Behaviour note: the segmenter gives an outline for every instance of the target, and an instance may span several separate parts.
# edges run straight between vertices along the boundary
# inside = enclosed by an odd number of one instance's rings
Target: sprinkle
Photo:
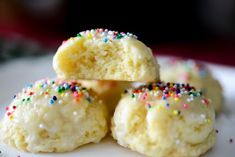
[[[81,32],[77,34],[77,36],[78,38],[83,37],[85,37],[89,39],[94,39],[101,38],[105,43],[109,41],[107,40],[119,40],[123,38],[133,38],[137,39],[137,36],[133,35],[133,34],[128,32],[126,33],[122,32],[120,33],[116,31],[111,31],[107,29],[102,29],[96,28],[98,29],[93,29]]]
[[[229,140],[230,143],[233,143],[233,139],[231,137]]]
[[[7,116],[10,116],[11,114],[11,112],[7,112]]]
[[[211,123],[211,119],[208,118],[204,121],[207,123]]]
[[[186,109],[190,108],[189,107],[189,105],[187,104],[183,104],[183,108]]]
[[[13,106],[14,111],[16,108],[16,106]]]
[[[176,115],[180,115],[181,112],[178,110],[173,110],[173,114]]]
[[[206,118],[205,114],[201,114],[200,117],[204,119]]]
[[[167,103],[165,104],[166,108],[169,108],[170,104],[169,106],[169,103]]]
[[[52,99],[55,101],[57,100],[57,97],[55,96],[54,95]]]
[[[83,36],[79,33],[78,32],[77,37],[81,37]]]
[[[63,102],[62,100],[59,100],[58,103],[59,104],[61,105]]]
[[[216,129],[217,130],[215,130],[217,134],[220,132]]]
[[[74,117],[75,116],[78,114],[75,110],[73,113]]]
[[[174,100],[177,101],[180,99],[177,97],[175,97]]]
[[[202,102],[204,104],[208,105],[209,103],[210,102],[206,99],[202,99],[201,103]]]
[[[152,107],[150,103],[151,102],[146,102],[146,104],[149,110],[151,107]]]
[[[162,100],[166,100],[166,97],[164,96],[162,96]]]
[[[176,140],[176,143],[177,145],[180,144],[180,140]]]
[[[92,101],[91,97],[87,97],[86,100],[91,103]]]
[[[105,43],[108,42],[108,38],[104,38],[104,41]]]
[[[135,95],[133,94],[130,96],[133,98],[135,98]]]
[[[56,102],[52,99],[50,99],[49,104],[52,105]]]
[[[39,124],[39,128],[43,129],[44,128],[45,128],[44,124]]]

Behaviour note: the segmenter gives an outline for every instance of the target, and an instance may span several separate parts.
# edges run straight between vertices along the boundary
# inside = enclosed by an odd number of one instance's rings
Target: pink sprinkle
[[[68,41],[66,40],[65,40],[61,43],[64,44]]]
[[[209,103],[210,102],[206,99],[202,99],[202,103],[208,105]]]
[[[73,96],[76,97],[78,97],[78,92],[73,92]]]
[[[11,112],[7,112],[7,116],[10,116],[11,114]]]
[[[189,107],[189,105],[187,104],[183,104],[183,108],[186,109],[190,108]]]

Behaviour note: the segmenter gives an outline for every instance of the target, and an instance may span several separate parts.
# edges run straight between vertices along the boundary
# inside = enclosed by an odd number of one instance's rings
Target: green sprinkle
[[[79,33],[78,32],[77,37],[81,37],[83,36]]]
[[[122,34],[118,34],[116,38],[116,39],[120,39],[124,37]]]
[[[133,94],[130,96],[133,98],[135,98],[135,95]]]

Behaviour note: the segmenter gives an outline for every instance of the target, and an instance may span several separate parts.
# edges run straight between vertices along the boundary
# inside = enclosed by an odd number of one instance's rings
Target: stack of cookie
[[[1,123],[1,136],[4,142],[19,149],[31,152],[61,152],[70,151],[84,144],[92,142],[99,142],[111,128],[112,135],[120,145],[148,156],[159,157],[197,157],[209,150],[215,143],[216,136],[214,128],[215,118],[215,113],[213,105],[210,100],[203,96],[203,93],[187,83],[164,82],[160,81],[159,66],[150,49],[140,41],[133,34],[99,29],[95,29],[82,32],[64,42],[59,48],[53,59],[53,67],[58,75],[56,80],[45,79],[36,82],[23,89],[23,91],[15,96],[14,99],[7,109],[6,113]],[[143,82],[145,85],[135,88],[130,88],[132,82]],[[109,127],[110,120],[112,121]]]

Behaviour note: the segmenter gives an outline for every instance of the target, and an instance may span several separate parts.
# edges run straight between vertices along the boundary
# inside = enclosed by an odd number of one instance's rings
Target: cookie
[[[67,80],[80,80],[78,79],[87,80],[104,80],[127,81],[132,81],[151,82],[159,80],[159,66],[152,53],[151,49],[146,46],[145,44],[138,40],[136,36],[132,34],[128,33],[119,33],[119,32],[100,29],[94,29],[81,32],[75,37],[71,37],[60,46],[57,51],[53,59],[53,67],[57,74],[59,78]]]
[[[10,105],[6,108],[6,112],[2,121],[0,130],[1,139],[7,144],[21,150],[37,153],[40,152],[64,152],[73,150],[82,145],[89,143],[97,143],[105,136],[108,129],[107,126],[107,112],[106,107],[103,102],[99,100],[95,94],[91,91],[74,82],[66,82],[57,80],[55,81],[47,79],[43,79],[29,85],[16,95]]]
[[[216,112],[217,113],[222,112],[221,111],[223,107],[223,92],[222,87],[219,82],[219,81],[214,78],[211,72],[206,66],[205,64],[192,60],[172,59],[169,60],[165,62],[163,62],[160,70],[161,76],[161,80],[168,82],[174,82],[189,83],[202,91],[206,97],[207,97],[211,100]]]
[[[169,83],[157,82],[134,89],[128,90],[121,99],[115,111],[112,121],[112,134],[119,144],[130,149],[151,157],[197,157],[211,149],[215,143],[216,137],[214,128],[215,118],[215,112],[212,105],[208,100],[201,95],[201,92],[195,90],[195,88],[187,84]]]

